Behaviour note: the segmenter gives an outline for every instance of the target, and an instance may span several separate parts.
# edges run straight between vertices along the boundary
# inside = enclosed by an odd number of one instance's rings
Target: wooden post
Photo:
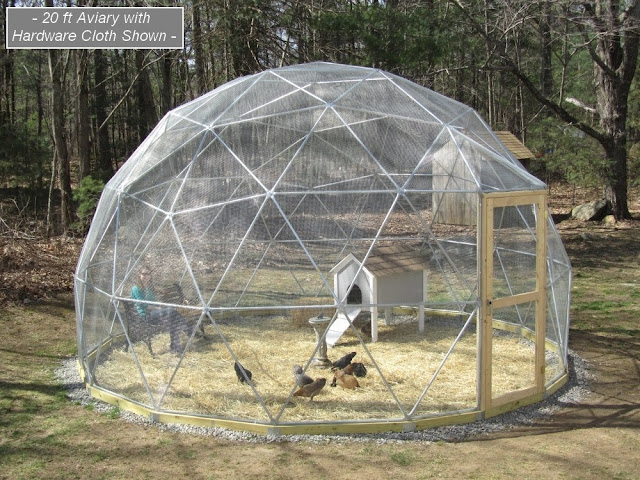
[[[422,287],[423,297],[422,301],[419,306],[419,314],[418,318],[419,322],[419,332],[424,332],[424,306],[427,301],[428,293],[428,272],[426,268],[423,271],[423,279],[422,277],[423,285]]]
[[[537,237],[536,254],[536,290],[538,293],[538,298],[536,304],[536,357],[535,361],[536,375],[536,390],[538,394],[544,391],[545,381],[546,358],[545,354],[546,320],[546,301],[547,297],[546,293],[547,273],[547,250],[546,246],[547,234],[547,225],[548,217],[546,195],[542,195],[537,202],[537,226],[536,233]]]
[[[480,279],[480,306],[479,313],[480,317],[477,343],[479,355],[478,374],[478,402],[481,412],[490,409],[492,393],[491,387],[492,353],[492,331],[493,271],[493,202],[484,194],[481,199],[481,221],[478,233],[478,242],[480,253],[479,271]]]
[[[371,307],[371,339],[373,343],[378,341],[378,307]],[[378,300],[377,290],[378,286],[376,277],[371,277],[371,304],[376,305]]]

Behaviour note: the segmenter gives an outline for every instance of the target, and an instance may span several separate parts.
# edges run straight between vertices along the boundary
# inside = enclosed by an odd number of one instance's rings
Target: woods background
[[[31,228],[43,229],[48,235],[85,232],[104,183],[115,173],[166,112],[239,76],[281,66],[314,61],[326,61],[375,67],[395,73],[475,108],[495,130],[511,130],[537,155],[528,167],[543,180],[590,188],[610,201],[617,219],[630,218],[627,195],[640,179],[640,80],[636,74],[640,39],[640,0],[384,0],[193,0],[185,2],[94,1],[80,0],[33,2],[2,0],[1,42],[5,42],[5,15],[7,6],[183,6],[185,10],[185,48],[181,50],[8,50],[2,45],[0,55],[0,187],[12,202],[1,207],[36,214],[45,220]]]

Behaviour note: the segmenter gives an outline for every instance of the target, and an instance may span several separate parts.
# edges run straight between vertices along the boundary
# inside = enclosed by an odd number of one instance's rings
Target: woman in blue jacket
[[[156,295],[153,286],[152,274],[150,269],[146,267],[142,267],[139,272],[139,284],[133,286],[131,293],[131,298],[136,300],[135,305],[137,311],[139,315],[152,325],[168,328],[170,335],[170,351],[177,353],[181,353],[180,338],[180,333],[187,330],[187,323],[183,316],[172,307],[168,307],[153,305],[147,302],[156,302]]]

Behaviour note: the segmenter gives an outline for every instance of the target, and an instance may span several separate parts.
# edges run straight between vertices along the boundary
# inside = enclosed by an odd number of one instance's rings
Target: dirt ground
[[[117,409],[107,415],[68,401],[54,374],[63,359],[75,353],[75,317],[73,309],[72,277],[82,240],[25,238],[7,233],[0,238],[0,443],[0,479],[58,478],[63,479],[177,478],[208,479],[224,478],[299,479],[383,478],[414,479],[429,478],[640,479],[640,327],[637,319],[640,311],[640,220],[629,221],[606,227],[600,223],[563,220],[558,225],[574,268],[570,347],[587,362],[592,377],[588,395],[577,404],[567,404],[551,416],[508,430],[474,437],[458,443],[376,442],[347,441],[318,444],[310,442],[276,442],[259,444],[164,431],[160,428],[136,425],[118,418]],[[557,214],[567,213],[569,199],[556,195],[552,197],[552,211]],[[636,218],[640,218],[640,204],[636,193],[631,208]]]

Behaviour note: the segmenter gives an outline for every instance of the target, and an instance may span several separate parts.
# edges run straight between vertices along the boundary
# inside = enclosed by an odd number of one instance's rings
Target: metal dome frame
[[[487,418],[543,399],[566,383],[571,273],[570,263],[548,211],[546,185],[527,172],[473,109],[393,74],[376,69],[325,63],[314,63],[274,69],[237,79],[168,113],[104,189],[76,269],[75,282],[79,368],[90,395],[158,421],[223,427],[265,434],[408,431]],[[240,418],[202,408],[186,411],[165,406],[172,396],[172,384],[195,350],[197,328],[192,329],[182,350],[163,366],[167,380],[159,393],[138,356],[144,347],[135,334],[126,307],[132,305],[129,289],[143,264],[181,288],[179,298],[146,299],[145,306],[179,309],[193,318],[195,327],[205,326],[220,339],[229,363],[249,361],[229,338],[225,320],[242,315],[255,316],[324,310],[332,313],[323,337],[341,321],[353,332],[373,371],[398,407],[397,416],[333,420],[330,415],[315,421],[287,421],[285,409],[296,389],[293,385],[283,393],[286,400],[275,408],[259,385],[249,382],[256,403],[266,412],[264,418]],[[330,270],[348,254],[357,260],[351,287],[377,251],[395,244],[423,259],[426,290],[416,299],[368,296],[358,311],[371,311],[372,341],[377,339],[378,311],[385,312],[385,324],[399,311],[421,318],[416,338],[424,333],[424,312],[458,316],[462,328],[433,376],[425,379],[412,407],[399,401],[381,363],[376,360],[347,307],[349,289],[337,290]],[[474,329],[477,337],[476,392],[474,404],[435,413],[425,410],[432,384],[462,336]],[[531,343],[531,367],[523,387],[503,393],[494,386],[493,342],[499,332],[507,332]],[[124,347],[136,367],[121,373],[139,387],[142,396],[136,398],[101,377],[100,368],[115,350]],[[395,277],[389,277],[385,291],[394,292]],[[317,346],[309,352],[306,370],[319,350]],[[266,322],[255,320],[253,336]],[[399,275],[402,265],[386,274]]]

